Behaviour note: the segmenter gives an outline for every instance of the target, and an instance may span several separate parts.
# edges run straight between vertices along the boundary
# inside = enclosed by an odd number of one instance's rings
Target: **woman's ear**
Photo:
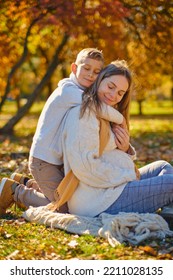
[[[74,63],[72,63],[71,66],[71,70],[75,75],[77,71],[77,65]]]

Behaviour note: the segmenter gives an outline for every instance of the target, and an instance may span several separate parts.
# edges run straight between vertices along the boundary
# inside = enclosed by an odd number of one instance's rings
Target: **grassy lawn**
[[[148,115],[155,115],[160,116],[169,115],[173,114],[173,102],[169,101],[171,100],[167,100],[165,101],[149,101],[151,102],[144,101],[142,107],[142,111],[145,116]],[[136,101],[132,101],[131,106],[131,114],[134,115],[138,115],[139,111],[138,104]]]
[[[98,237],[94,237],[89,235],[81,236],[70,234],[61,230],[54,230],[45,226],[26,222],[21,216],[24,210],[12,206],[9,210],[6,216],[0,218],[0,260],[7,259],[25,260],[40,259],[50,260],[57,259],[73,259],[98,260],[113,259],[124,260],[169,259],[173,260],[173,252],[168,249],[172,247],[173,238],[167,238],[163,240],[148,240],[142,243],[138,246],[132,246],[128,244],[123,244],[114,248],[110,246],[106,240]],[[164,159],[173,164],[173,124],[172,106],[165,103],[158,107],[159,104],[147,104],[145,110],[145,115],[140,117],[136,115],[137,107],[133,102],[131,110],[131,142],[136,148],[138,157],[137,164],[139,167],[154,160]],[[29,150],[39,114],[43,104],[38,103],[33,106],[31,111],[15,128],[15,136],[0,136],[0,179],[5,176],[10,176],[10,174],[16,170],[28,175],[27,163]],[[10,102],[4,108],[4,110],[0,117],[0,127],[15,111],[14,104]],[[148,112],[152,112],[152,116]]]

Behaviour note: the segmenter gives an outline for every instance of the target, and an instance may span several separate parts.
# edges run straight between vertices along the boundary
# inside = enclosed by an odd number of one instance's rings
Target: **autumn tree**
[[[55,34],[59,33],[58,36],[54,38],[52,57],[49,62],[49,65],[38,83],[32,93],[29,97],[26,104],[21,108],[15,116],[11,118],[1,130],[1,132],[6,133],[11,132],[14,126],[26,113],[50,79],[58,64],[62,63],[63,57],[62,53],[67,51],[67,43],[69,39],[76,38],[81,34],[91,34],[93,27],[93,23],[95,23],[94,32],[89,40],[93,43],[97,42],[98,31],[105,24],[106,16],[110,21],[116,15],[119,20],[121,18],[126,14],[118,0],[114,2],[122,9],[116,11],[117,6],[112,4],[111,1],[104,1],[100,5],[91,6],[92,2],[82,1],[53,1],[44,0],[40,1],[32,1],[28,5],[26,1],[14,1],[13,6],[11,9],[12,15],[11,19],[20,17],[22,12],[26,16],[25,27],[26,25],[25,37],[23,37],[23,49],[22,54],[18,59],[12,68],[8,76],[5,92],[2,98],[1,105],[2,106],[4,101],[10,90],[10,85],[15,72],[29,56],[29,40],[35,40],[38,35],[40,39],[45,36],[41,36],[49,26],[50,27],[50,31],[49,35],[52,36],[56,26],[58,30]],[[17,21],[12,23],[15,24],[20,25],[19,21]],[[36,25],[37,33],[33,30]],[[108,15],[107,14],[108,9],[110,11]],[[21,18],[21,27],[23,23]],[[30,57],[31,55],[31,49],[30,51]]]
[[[173,21],[173,12],[171,3],[168,0],[164,1],[156,0],[158,1],[133,1],[129,0],[123,1],[126,8],[130,8],[131,13],[127,19],[129,32],[130,38],[129,36],[128,52],[135,70],[139,87],[137,93],[136,98],[139,103],[139,110],[142,114],[142,103],[145,99],[147,95],[147,91],[148,91],[161,85],[163,75],[167,75],[172,76],[173,71],[172,66],[172,56],[171,51],[173,43],[173,29],[172,25]]]
[[[87,46],[94,46],[103,50],[107,63],[117,58],[123,58],[128,60],[136,75],[140,85],[137,95],[139,99],[144,98],[145,89],[155,86],[159,83],[156,73],[171,75],[172,65],[166,62],[171,60],[172,50],[172,22],[171,5],[170,1],[166,1],[158,0],[154,1],[148,0],[144,1],[138,0],[99,0],[95,1],[87,0],[62,0],[64,1],[56,0],[33,0],[27,1],[25,0],[5,1],[0,0],[0,19],[1,39],[0,50],[3,55],[1,57],[1,65],[2,69],[0,77],[1,91],[1,97],[0,108],[2,108],[7,96],[19,97],[24,84],[33,90],[28,94],[27,101],[19,110],[0,130],[1,133],[8,133],[12,132],[15,125],[28,111],[37,98],[44,92],[45,87],[49,85],[49,91],[51,91],[51,81],[57,82],[58,78],[61,78],[60,73],[69,72],[69,66],[72,61],[79,50]]]

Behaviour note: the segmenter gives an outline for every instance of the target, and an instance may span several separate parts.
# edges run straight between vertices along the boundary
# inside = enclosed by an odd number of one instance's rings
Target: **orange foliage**
[[[157,79],[154,79],[155,72],[170,74],[172,73],[172,66],[170,62],[172,57],[173,33],[170,1],[155,0],[155,1],[148,0],[144,1],[136,0],[77,0],[42,0],[38,1],[34,0],[14,0],[16,1],[7,0],[5,1],[0,1],[0,53],[4,54],[0,58],[0,66],[2,70],[0,72],[0,85],[1,91],[0,95],[2,96],[5,89],[8,74],[13,65],[19,60],[23,51],[24,43],[28,29],[33,21],[37,19],[31,30],[30,36],[28,38],[27,46],[29,50],[25,65],[18,69],[18,76],[32,72],[35,78],[26,82],[36,84],[43,76],[57,46],[61,43],[62,37],[65,32],[69,34],[70,39],[59,56],[59,60],[63,62],[65,66],[71,63],[79,50],[87,46],[93,46],[103,50],[107,63],[118,58],[123,59],[127,59],[132,66],[142,83],[145,81],[145,88],[156,86]],[[15,87],[14,78],[11,82]],[[57,77],[54,82],[57,83]]]

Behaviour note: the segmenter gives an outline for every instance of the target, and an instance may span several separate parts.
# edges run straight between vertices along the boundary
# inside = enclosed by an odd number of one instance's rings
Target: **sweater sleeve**
[[[72,82],[67,82],[69,83],[65,83],[62,87],[61,92],[62,103],[67,107],[67,109],[81,104],[82,102],[82,96],[83,90],[81,89],[76,85]],[[106,120],[114,123],[121,124],[123,121],[123,115],[117,110],[110,106],[105,104],[106,103],[102,103],[101,109],[99,117],[100,117]]]
[[[102,103],[102,106],[101,111],[99,117],[100,117],[108,121],[119,124],[122,124],[123,120],[123,115],[117,110],[110,106],[105,104],[106,103]]]

